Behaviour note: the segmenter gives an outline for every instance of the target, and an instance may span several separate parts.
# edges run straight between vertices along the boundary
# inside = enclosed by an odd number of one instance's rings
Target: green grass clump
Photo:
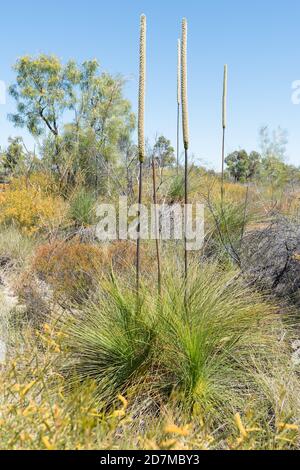
[[[70,351],[71,361],[70,367],[80,381],[92,379],[96,382],[99,401],[104,400],[106,404],[115,398],[116,394],[125,392],[126,388],[141,378],[150,366],[150,360],[153,343],[154,331],[150,316],[146,317],[144,310],[137,314],[136,301],[136,294],[134,290],[120,291],[114,281],[111,283],[103,285],[100,292],[98,302],[91,302],[86,305],[84,311],[71,320],[71,325],[68,331],[68,347]]]
[[[83,188],[81,188],[73,197],[70,202],[70,218],[74,223],[76,227],[86,227],[90,226],[94,224],[96,220],[95,203],[96,202],[94,196],[88,191]]]
[[[174,280],[169,283],[162,307],[162,312],[157,327],[157,343],[162,353],[157,359],[164,374],[169,379],[166,383],[169,390],[176,394],[182,406],[188,410],[197,410],[214,421],[223,421],[234,413],[242,409],[244,402],[251,396],[261,397],[257,381],[261,369],[271,358],[275,359],[280,354],[283,362],[289,362],[284,346],[280,351],[277,336],[282,328],[280,320],[276,315],[276,311],[257,294],[245,287],[234,271],[224,272],[217,269],[215,265],[208,265],[203,268],[194,269],[191,281],[189,307],[186,315],[182,291]],[[272,375],[272,366],[266,372]]]
[[[172,178],[170,186],[167,193],[168,197],[171,201],[182,201],[184,198],[184,180],[183,176],[177,175]]]
[[[36,245],[36,241],[31,237],[25,235],[19,230],[13,226],[8,227],[1,227],[0,234],[0,261],[2,258],[4,266],[6,262],[9,264],[13,264],[19,267],[23,266],[25,261],[31,256],[33,252]]]
[[[118,393],[130,393],[139,404],[147,397],[157,408],[174,396],[176,405],[192,416],[199,413],[215,424],[228,423],[234,414],[243,410],[245,402],[260,403],[262,414],[274,406],[276,393],[273,387],[273,395],[262,386],[261,378],[272,383],[282,376],[282,367],[286,378],[292,373],[286,346],[278,341],[283,329],[281,321],[274,307],[265,302],[260,295],[252,292],[237,277],[235,271],[223,272],[213,264],[191,269],[188,312],[185,307],[184,296],[184,287],[172,273],[165,275],[163,291],[159,302],[149,287],[143,291],[141,308],[137,312],[134,290],[118,288],[116,281],[102,287],[98,301],[88,305],[72,319],[68,331],[68,347],[70,359],[67,369],[75,381],[83,382],[92,379],[97,385],[97,402],[107,405]]]
[[[240,264],[240,249],[246,228],[251,219],[251,215],[245,201],[238,202],[225,200],[222,202],[217,200],[212,203],[210,202],[207,213],[207,222],[206,245],[205,251],[209,254],[212,254],[214,258],[224,262],[230,261],[238,265]]]

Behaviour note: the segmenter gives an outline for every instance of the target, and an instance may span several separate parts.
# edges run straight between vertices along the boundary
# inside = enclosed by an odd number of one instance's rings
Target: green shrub
[[[239,252],[246,227],[250,220],[250,216],[247,205],[245,201],[240,202],[224,201],[223,204],[219,200],[209,205],[207,213],[206,247],[206,251],[211,254],[216,258],[222,261],[232,261],[237,264],[240,264]]]
[[[180,201],[184,199],[184,187],[185,189],[184,182],[184,178],[181,176],[175,176],[172,180],[170,186],[168,190],[168,198],[173,201]]]
[[[96,219],[95,206],[95,198],[91,193],[86,190],[82,188],[75,194],[71,200],[70,205],[70,217],[73,221],[77,227],[85,227],[90,226],[94,224]]]

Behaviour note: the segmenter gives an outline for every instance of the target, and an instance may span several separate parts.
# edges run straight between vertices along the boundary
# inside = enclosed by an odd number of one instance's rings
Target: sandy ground
[[[16,307],[18,303],[18,299],[14,294],[9,284],[9,281],[7,275],[4,270],[0,270],[0,363],[4,361],[5,359],[6,350],[7,318],[10,312]]]

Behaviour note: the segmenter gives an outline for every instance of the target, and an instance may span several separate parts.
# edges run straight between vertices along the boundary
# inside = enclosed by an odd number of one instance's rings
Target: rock
[[[241,252],[242,271],[252,283],[268,291],[284,301],[300,306],[300,226],[297,222],[284,218],[280,218],[268,227],[258,231],[247,234],[244,239]]]

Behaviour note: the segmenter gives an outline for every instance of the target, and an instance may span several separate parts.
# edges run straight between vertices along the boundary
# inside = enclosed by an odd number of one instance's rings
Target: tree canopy
[[[252,179],[258,174],[259,168],[261,161],[261,155],[257,152],[254,151],[249,154],[244,150],[237,150],[226,157],[226,163],[229,174],[233,177],[235,181],[244,181]]]
[[[114,77],[107,73],[100,73],[97,60],[86,61],[80,65],[73,61],[69,61],[65,65],[55,56],[41,55],[37,57],[26,56],[19,59],[14,68],[16,72],[16,81],[9,89],[11,95],[17,101],[17,111],[9,116],[16,127],[25,127],[33,136],[42,140],[41,147],[42,155],[63,181],[72,181],[80,170],[87,176],[118,160],[120,156],[120,143],[124,136],[129,136],[135,128],[135,117],[129,101],[123,97],[124,79],[120,76]]]

